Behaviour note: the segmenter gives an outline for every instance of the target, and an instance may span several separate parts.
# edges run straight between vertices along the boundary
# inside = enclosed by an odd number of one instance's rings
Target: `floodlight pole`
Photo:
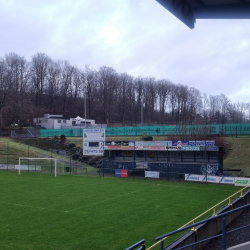
[[[206,186],[207,184],[207,171],[208,159],[207,150],[206,143],[206,139],[205,141],[205,150],[206,164]]]
[[[141,100],[141,126],[143,126],[143,104]]]
[[[84,87],[85,91],[84,89],[85,97],[85,130],[86,128],[86,97],[87,95],[86,86]]]

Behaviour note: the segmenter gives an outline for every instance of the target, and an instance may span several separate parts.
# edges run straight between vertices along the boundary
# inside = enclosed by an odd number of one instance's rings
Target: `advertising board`
[[[20,165],[20,170],[35,171],[41,171],[41,166],[39,165]],[[15,165],[15,170],[19,170],[19,165]]]
[[[133,142],[129,141],[131,142],[106,142],[104,146],[104,150],[135,150],[168,151],[182,151],[180,150],[187,151],[218,151],[218,147],[216,146],[212,146],[210,145],[214,145],[214,141],[137,141]],[[90,135],[86,133],[83,134],[86,134],[84,139],[88,141],[101,141],[101,139],[103,135],[98,133],[95,135],[94,133]]]
[[[208,182],[215,183],[219,183],[220,179],[220,177],[214,176],[199,175],[199,181],[202,182]]]
[[[224,177],[214,176],[208,175],[207,178],[207,182],[218,183],[225,184],[229,184],[234,185],[235,183],[235,177]],[[185,174],[185,180],[188,181],[195,181],[206,182],[206,175],[201,175]],[[242,179],[246,179],[244,178],[240,178],[242,183]]]
[[[199,175],[187,174],[185,174],[185,180],[188,181],[199,181]]]
[[[246,186],[250,184],[250,178],[239,177],[235,177],[235,186]]]
[[[153,171],[145,171],[145,177],[152,178],[159,178],[159,172]]]
[[[127,178],[128,176],[128,170],[119,169],[115,169],[115,177],[123,178]]]
[[[226,184],[230,184],[234,185],[235,183],[235,177],[220,177],[219,183]]]
[[[198,146],[182,146],[182,150],[185,151],[199,151],[200,149],[200,147]]]

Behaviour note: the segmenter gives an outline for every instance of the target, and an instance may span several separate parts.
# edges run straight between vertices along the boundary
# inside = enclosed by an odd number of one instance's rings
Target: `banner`
[[[246,186],[250,184],[250,178],[239,177],[235,177],[235,186]]]
[[[235,177],[224,177],[214,176],[208,175],[207,178],[207,182],[215,183],[228,184],[234,185],[235,183]],[[188,181],[195,181],[206,182],[206,175],[201,175],[185,174],[185,180]],[[242,184],[247,182],[246,181],[242,179],[247,179],[245,178],[238,178],[240,179],[238,183],[244,185]],[[250,177],[249,180],[250,182]]]
[[[213,141],[151,141],[119,142],[113,142],[107,141],[109,142],[105,142],[104,149],[105,150],[138,150],[159,151],[182,151],[180,150],[187,151],[218,151],[218,147],[216,146],[210,146],[215,144],[215,142]],[[84,137],[84,141],[86,141],[86,139]],[[91,141],[89,139],[87,141]]]
[[[128,176],[128,170],[116,169],[115,170],[115,177],[123,178],[127,178]]]
[[[185,180],[188,181],[199,181],[199,175],[187,174],[185,174]]]
[[[20,170],[34,171],[38,170],[36,171],[41,171],[41,166],[39,165],[20,165]],[[19,170],[19,165],[15,165],[15,170]]]
[[[220,177],[214,176],[199,175],[199,181],[204,182],[219,183]]]
[[[199,151],[200,149],[200,147],[198,146],[182,146],[182,150],[185,151]]]
[[[145,177],[152,178],[159,178],[159,172],[151,171],[145,171]]]
[[[234,185],[235,183],[235,177],[220,177],[219,183],[226,184],[230,184]]]

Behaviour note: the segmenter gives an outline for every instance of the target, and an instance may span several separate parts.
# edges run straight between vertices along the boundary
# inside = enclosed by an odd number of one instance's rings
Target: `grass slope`
[[[0,249],[89,249],[98,249],[109,250],[124,249],[145,237],[147,246],[153,245],[155,237],[176,229],[223,199],[237,191],[239,187],[218,185],[206,185],[191,183],[170,182],[136,179],[126,179],[86,176],[72,176],[64,175],[56,177],[46,174],[23,173],[19,175],[15,172],[8,172],[0,171],[0,178],[1,183],[0,190],[1,194],[0,207]]]
[[[76,165],[79,167],[87,168],[87,173],[93,175],[100,175],[97,172],[96,168],[95,168],[84,163],[78,161],[74,162],[75,161],[70,161],[70,157],[64,156],[58,154],[52,153],[46,150],[38,148],[40,142],[36,145],[37,147],[33,146],[29,146],[26,144],[16,142],[9,138],[5,137],[6,138],[0,138],[0,165],[3,164],[11,164],[18,165],[19,159],[19,157],[47,158],[54,157],[58,158],[57,159],[57,165],[59,169],[58,170],[60,173],[60,169],[70,165],[70,162],[72,165]],[[36,164],[38,165],[49,164],[50,166],[50,162],[40,161],[36,160]],[[23,160],[21,164],[27,165],[29,165],[28,164],[27,160]],[[29,164],[34,165],[31,160]],[[85,170],[82,171],[85,173]]]
[[[244,169],[244,171],[243,175],[246,176],[250,176],[250,152],[249,148],[250,142],[250,137],[227,137],[226,139],[228,144],[229,144],[230,149],[228,154],[225,160],[224,161],[224,167],[227,169]]]

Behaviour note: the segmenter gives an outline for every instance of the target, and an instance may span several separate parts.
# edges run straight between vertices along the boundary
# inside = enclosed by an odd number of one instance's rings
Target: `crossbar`
[[[23,157],[19,157],[19,176],[20,174],[20,161],[24,159],[31,160],[55,160],[55,178],[57,175],[57,159],[55,158],[33,158]]]

